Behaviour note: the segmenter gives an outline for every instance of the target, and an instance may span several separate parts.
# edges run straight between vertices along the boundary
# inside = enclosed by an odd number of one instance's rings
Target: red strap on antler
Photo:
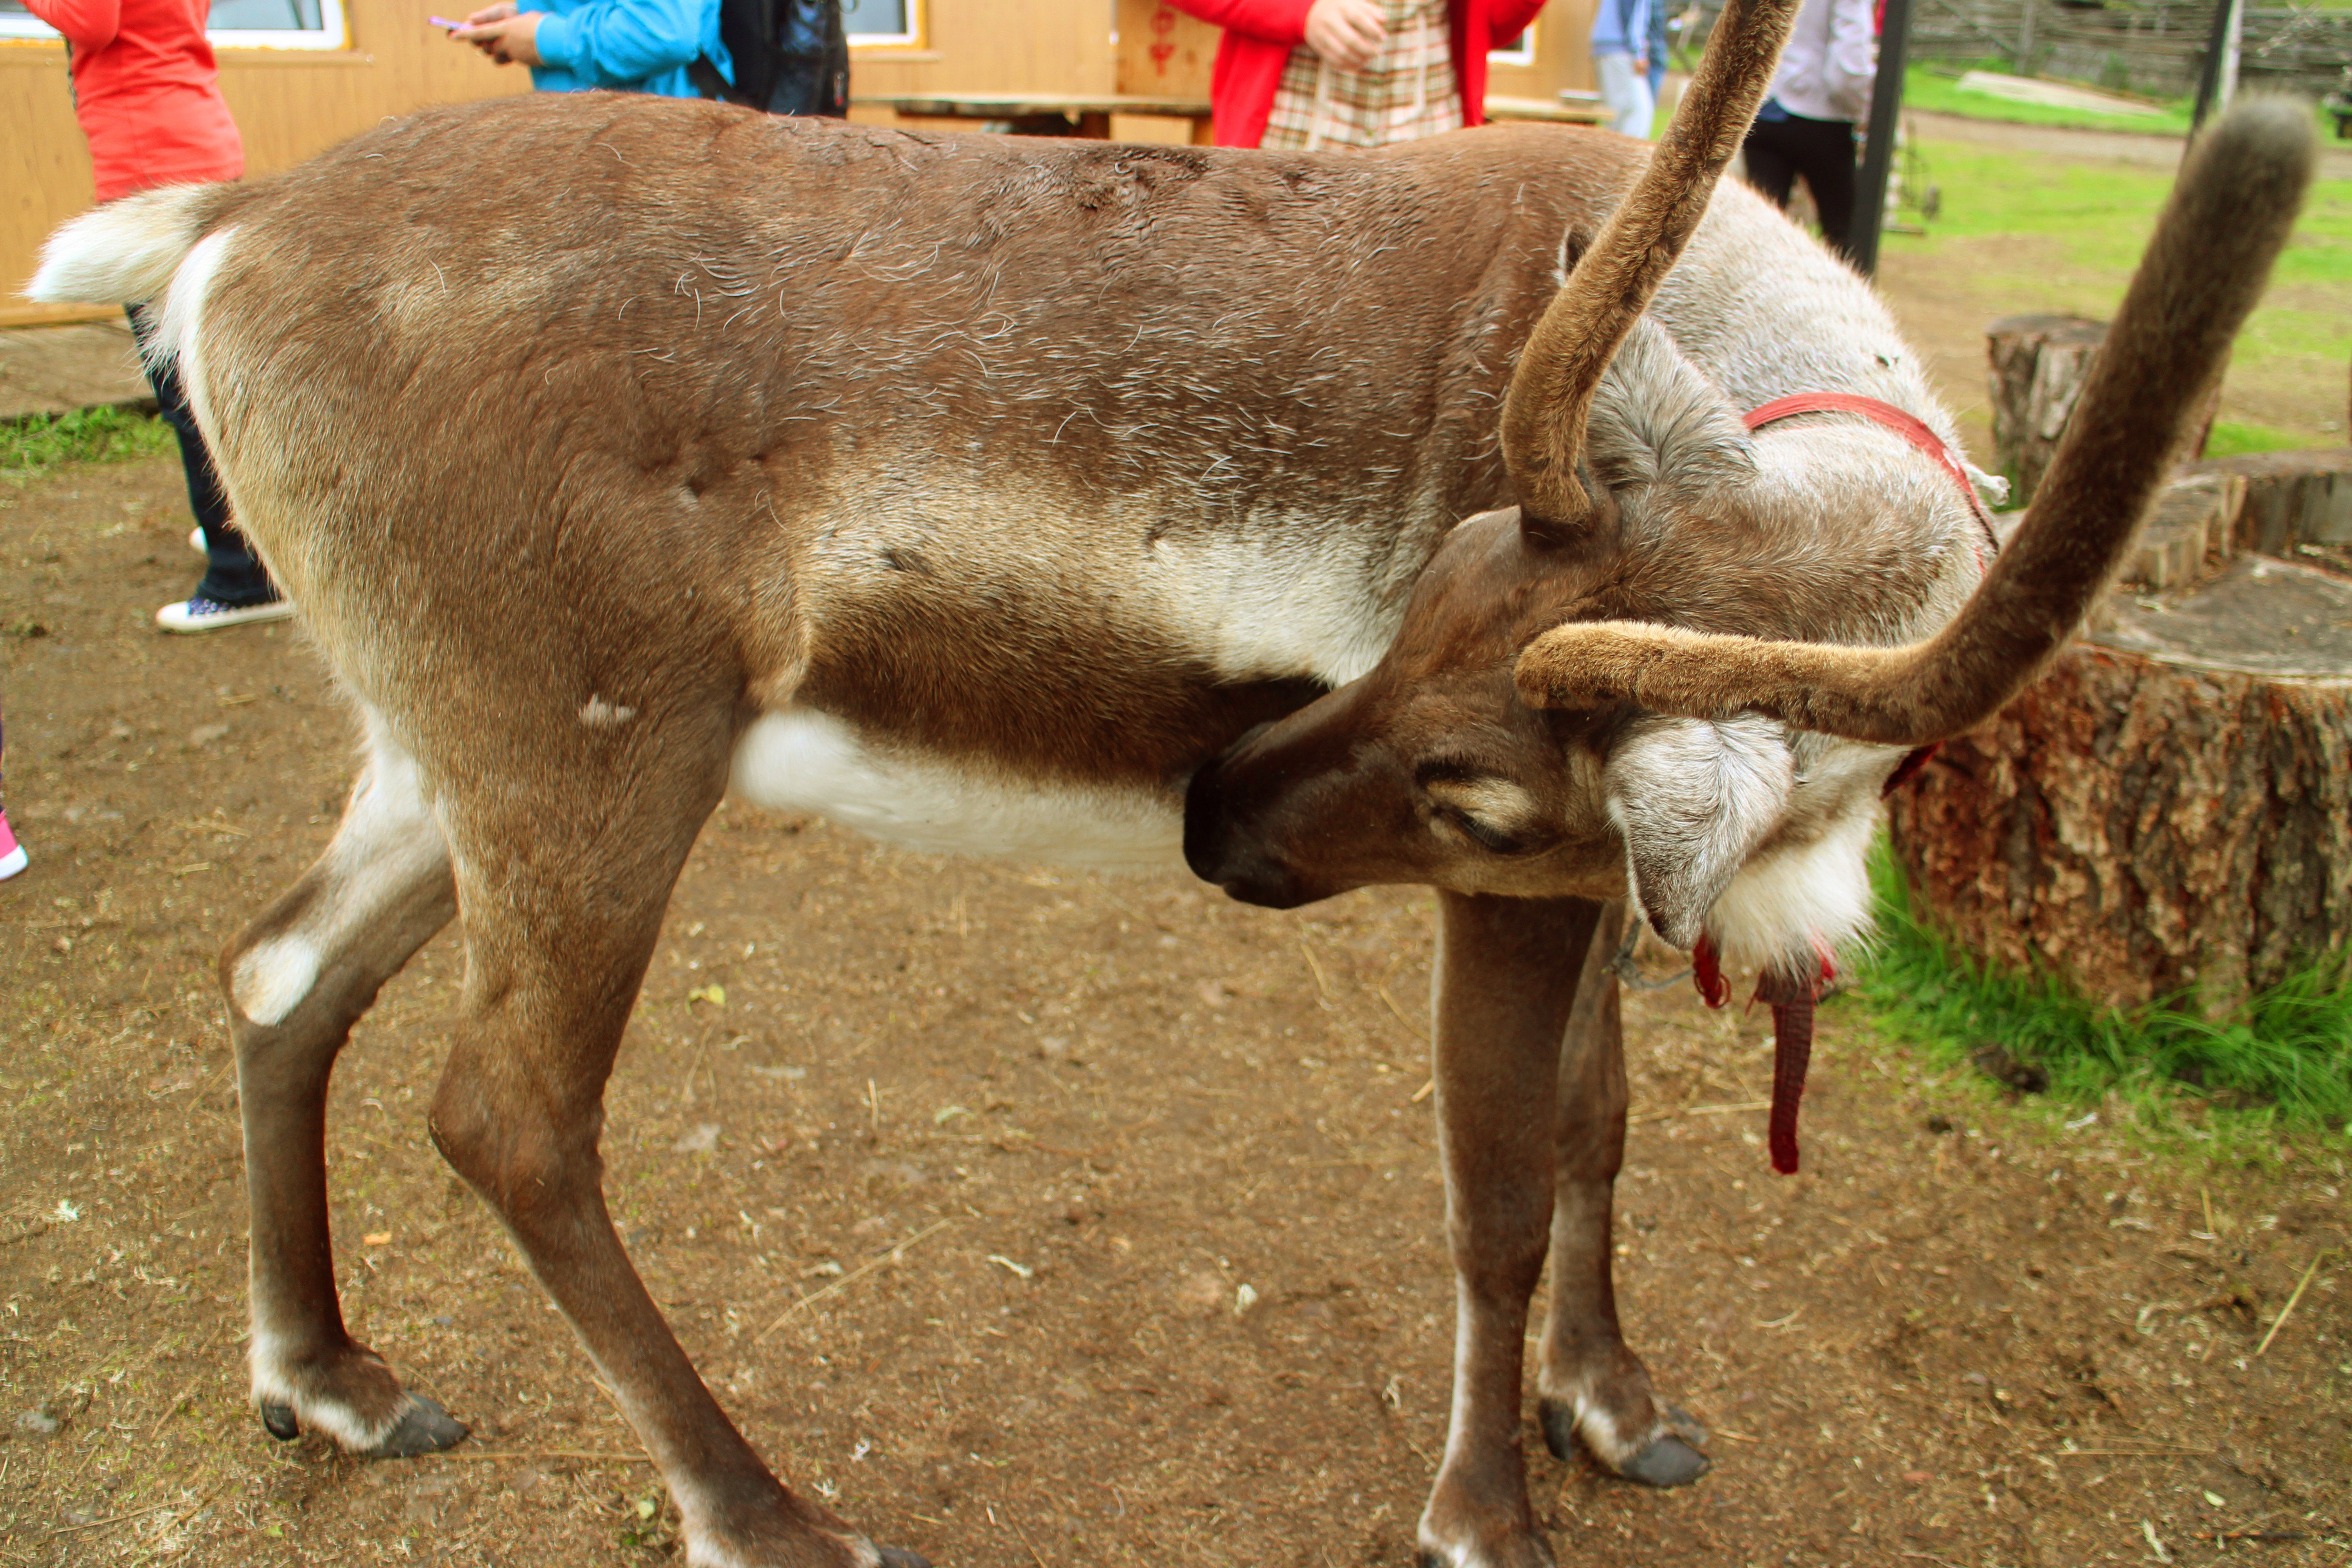
[[[1814,393],[1796,395],[1770,401],[1744,416],[1744,423],[1751,431],[1780,419],[1807,413],[1848,413],[1864,416],[1899,435],[1938,464],[1958,485],[1990,543],[1998,548],[1998,536],[1969,477],[1945,444],[1921,419],[1881,400],[1856,395]]]

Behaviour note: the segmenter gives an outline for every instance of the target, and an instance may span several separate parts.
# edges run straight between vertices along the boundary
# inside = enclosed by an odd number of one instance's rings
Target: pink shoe
[[[0,812],[0,881],[11,879],[25,870],[28,863],[26,852],[17,841],[4,812]]]

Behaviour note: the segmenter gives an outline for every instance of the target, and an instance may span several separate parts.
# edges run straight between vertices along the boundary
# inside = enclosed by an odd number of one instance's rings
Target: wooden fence
[[[2193,92],[2213,20],[2214,0],[2112,0],[2092,5],[2050,0],[1915,0],[1909,53],[1918,58],[2000,58],[2019,73],[2084,81],[2123,91],[2172,98]],[[2352,11],[2303,6],[2247,8],[2241,60],[2241,85],[2323,95],[2352,63]]]

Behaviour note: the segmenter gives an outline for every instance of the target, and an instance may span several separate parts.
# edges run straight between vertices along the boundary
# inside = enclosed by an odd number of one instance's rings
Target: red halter
[[[1816,393],[1801,394],[1773,400],[1745,415],[1743,423],[1751,431],[1780,419],[1806,413],[1846,413],[1859,415],[1891,430],[1933,459],[1958,484],[1990,542],[1998,549],[1998,537],[1970,478],[1942,440],[1920,419],[1883,401],[1856,395]]]

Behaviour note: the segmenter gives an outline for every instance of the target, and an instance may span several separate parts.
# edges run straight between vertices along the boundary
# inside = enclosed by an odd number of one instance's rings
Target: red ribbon
[[[1695,986],[1704,1004],[1711,1009],[1721,1009],[1727,1000],[1727,987],[1721,972],[1719,959],[1709,937],[1702,933],[1693,952],[1693,972]]]
[[[1774,1022],[1775,1064],[1767,1142],[1772,1166],[1777,1174],[1793,1174],[1799,1170],[1798,1115],[1809,1068],[1817,999],[1835,977],[1835,963],[1826,952],[1820,953],[1814,974],[1801,977],[1779,969],[1769,970],[1759,978],[1755,999],[1770,1005]]]
[[[1775,1037],[1775,1065],[1768,1132],[1769,1152],[1773,1170],[1779,1174],[1793,1174],[1799,1170],[1798,1114],[1810,1062],[1815,1005],[1811,997],[1800,997],[1790,1002],[1772,1004]]]
[[[1882,788],[1882,798],[1891,795],[1895,791],[1916,777],[1938,750],[1941,742],[1932,742],[1906,752]]]

